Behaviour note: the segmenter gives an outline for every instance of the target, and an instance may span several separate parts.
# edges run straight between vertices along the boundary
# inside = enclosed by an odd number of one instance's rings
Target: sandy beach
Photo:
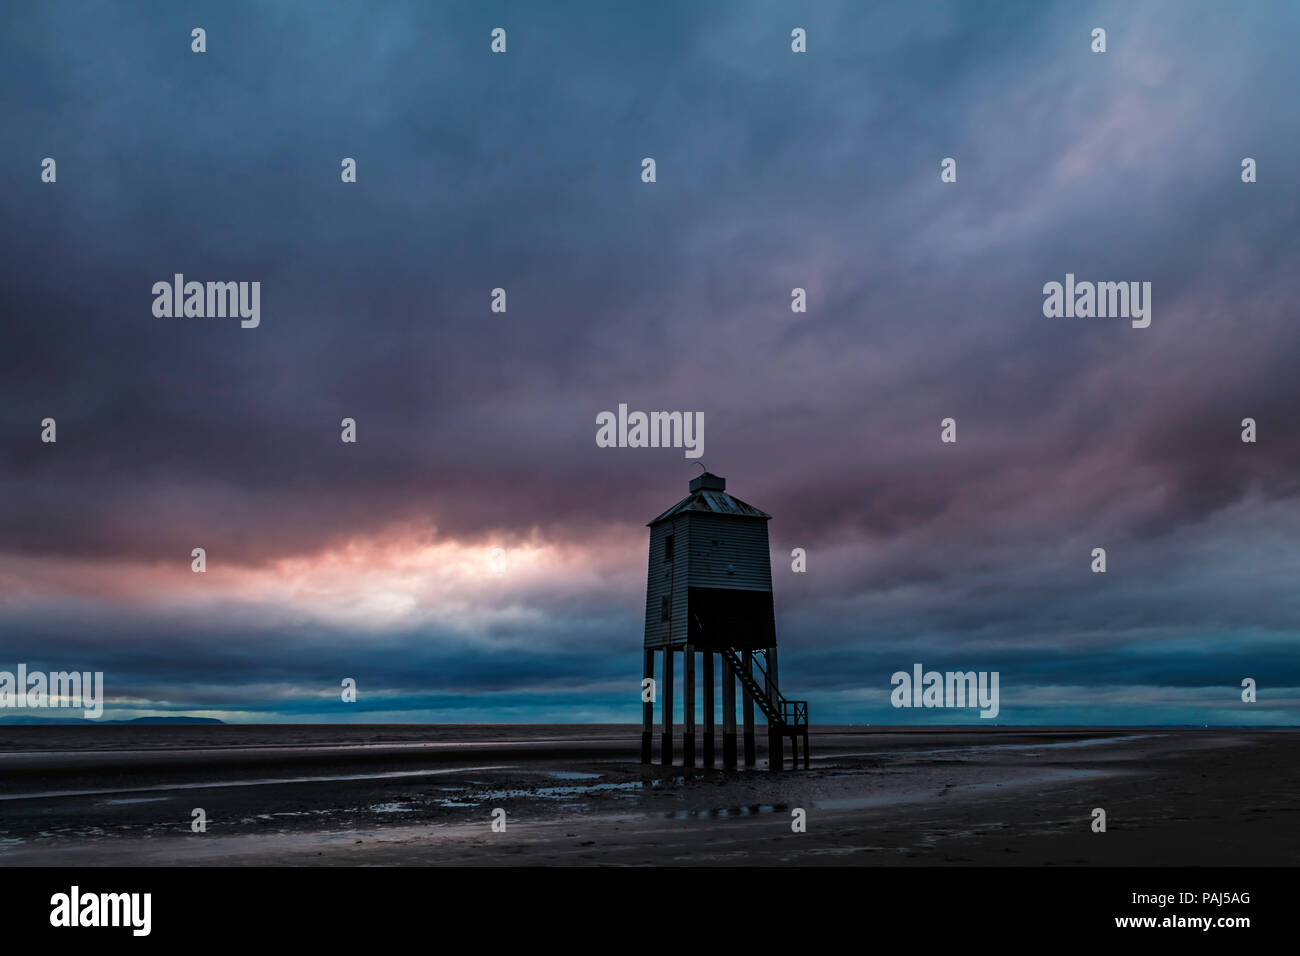
[[[733,771],[639,765],[637,728],[622,726],[407,726],[0,728],[0,865],[782,865],[1294,865],[1300,861],[1300,732],[1216,730],[816,728],[811,770],[771,772],[760,740],[758,767]],[[491,817],[497,807],[506,811],[506,832],[492,832]],[[1092,810],[1106,810],[1106,833],[1092,832]],[[193,809],[205,811],[207,832],[191,832]],[[806,811],[806,832],[792,832],[793,810]]]

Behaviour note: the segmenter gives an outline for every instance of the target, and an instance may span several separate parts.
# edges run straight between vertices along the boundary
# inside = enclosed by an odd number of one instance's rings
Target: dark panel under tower
[[[808,759],[806,702],[785,700],[777,685],[777,647],[767,526],[771,516],[727,493],[725,479],[707,472],[690,481],[688,496],[650,522],[650,535],[644,646],[646,653],[644,676],[653,676],[655,654],[662,654],[657,696],[661,712],[661,762],[672,763],[674,678],[679,673],[687,680],[683,753],[685,766],[695,766],[694,682],[697,652],[705,672],[704,763],[711,766],[714,757],[715,697],[713,683],[713,655],[719,657],[724,738],[722,752],[726,767],[737,763],[735,685],[740,687],[745,718],[745,763],[754,765],[755,706],[766,717],[771,767],[778,769],[783,765],[783,738],[804,738],[805,767]],[[649,764],[653,725],[653,705],[643,707],[642,761]],[[681,666],[675,666],[675,655],[682,654]]]
[[[732,647],[747,649],[776,647],[774,621],[773,597],[771,592],[728,590],[720,588],[693,587],[688,589],[687,602],[689,611],[688,636],[689,643],[709,648]]]

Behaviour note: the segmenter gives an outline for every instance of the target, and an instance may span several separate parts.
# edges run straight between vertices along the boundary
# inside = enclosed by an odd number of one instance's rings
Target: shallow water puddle
[[[91,796],[124,793],[216,789],[272,785],[289,785],[307,783],[395,779],[402,778],[413,778],[490,770],[513,769],[505,765],[501,766],[389,772],[284,778],[260,778],[241,780],[185,783],[91,790],[38,792],[34,793],[0,795],[0,801],[7,801]]]
[[[396,802],[371,805],[368,810],[375,813],[403,813],[416,812],[419,808],[402,803]]]
[[[556,779],[566,780],[601,779],[604,774],[569,771],[552,770],[550,771],[544,771],[547,775]]]
[[[105,806],[124,805],[157,802],[165,802],[174,799],[168,796],[161,796],[159,797],[149,797],[119,798],[100,801],[100,804]]]
[[[984,792],[1000,788],[1004,789],[1043,783],[1056,783],[1068,780],[1082,779],[1104,775],[1106,771],[1069,769],[1030,777],[955,785],[944,785],[938,792],[938,796],[959,792]],[[857,809],[932,800],[936,795],[934,788],[883,795],[824,799],[813,802],[813,806],[820,809]]]
[[[773,805],[762,804],[748,806],[725,808],[715,808],[700,810],[685,810],[671,811],[649,814],[653,818],[663,819],[682,820],[694,818],[702,818],[706,819],[740,817],[768,814],[787,809],[785,804]]]
[[[1047,750],[1093,746],[1102,744],[1149,739],[1165,735],[1159,734],[1139,734],[1110,737],[1100,737],[1050,743],[992,744],[980,744],[951,748],[934,748],[902,749],[866,752],[812,754],[811,760],[833,760],[839,758],[882,756],[912,757],[942,754],[973,754],[990,751]],[[1025,756],[1042,756],[1035,752]]]

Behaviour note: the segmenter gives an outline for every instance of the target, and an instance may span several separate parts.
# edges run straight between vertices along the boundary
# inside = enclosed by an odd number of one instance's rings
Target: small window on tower
[[[665,537],[665,562],[671,562],[674,558],[674,536],[670,534]]]
[[[670,596],[666,595],[661,597],[661,621],[669,621],[671,617],[671,601]]]

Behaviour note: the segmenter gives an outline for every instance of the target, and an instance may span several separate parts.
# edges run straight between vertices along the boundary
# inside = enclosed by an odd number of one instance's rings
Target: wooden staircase
[[[767,721],[769,737],[769,751],[774,743],[778,749],[781,738],[790,736],[794,750],[794,767],[798,766],[798,741],[803,738],[805,770],[811,766],[808,744],[808,708],[806,700],[789,700],[783,696],[760,662],[760,656],[766,660],[765,649],[755,650],[747,657],[733,648],[723,648],[718,652],[730,666],[744,688],[759,707]],[[778,751],[774,754],[778,761],[782,759]]]

